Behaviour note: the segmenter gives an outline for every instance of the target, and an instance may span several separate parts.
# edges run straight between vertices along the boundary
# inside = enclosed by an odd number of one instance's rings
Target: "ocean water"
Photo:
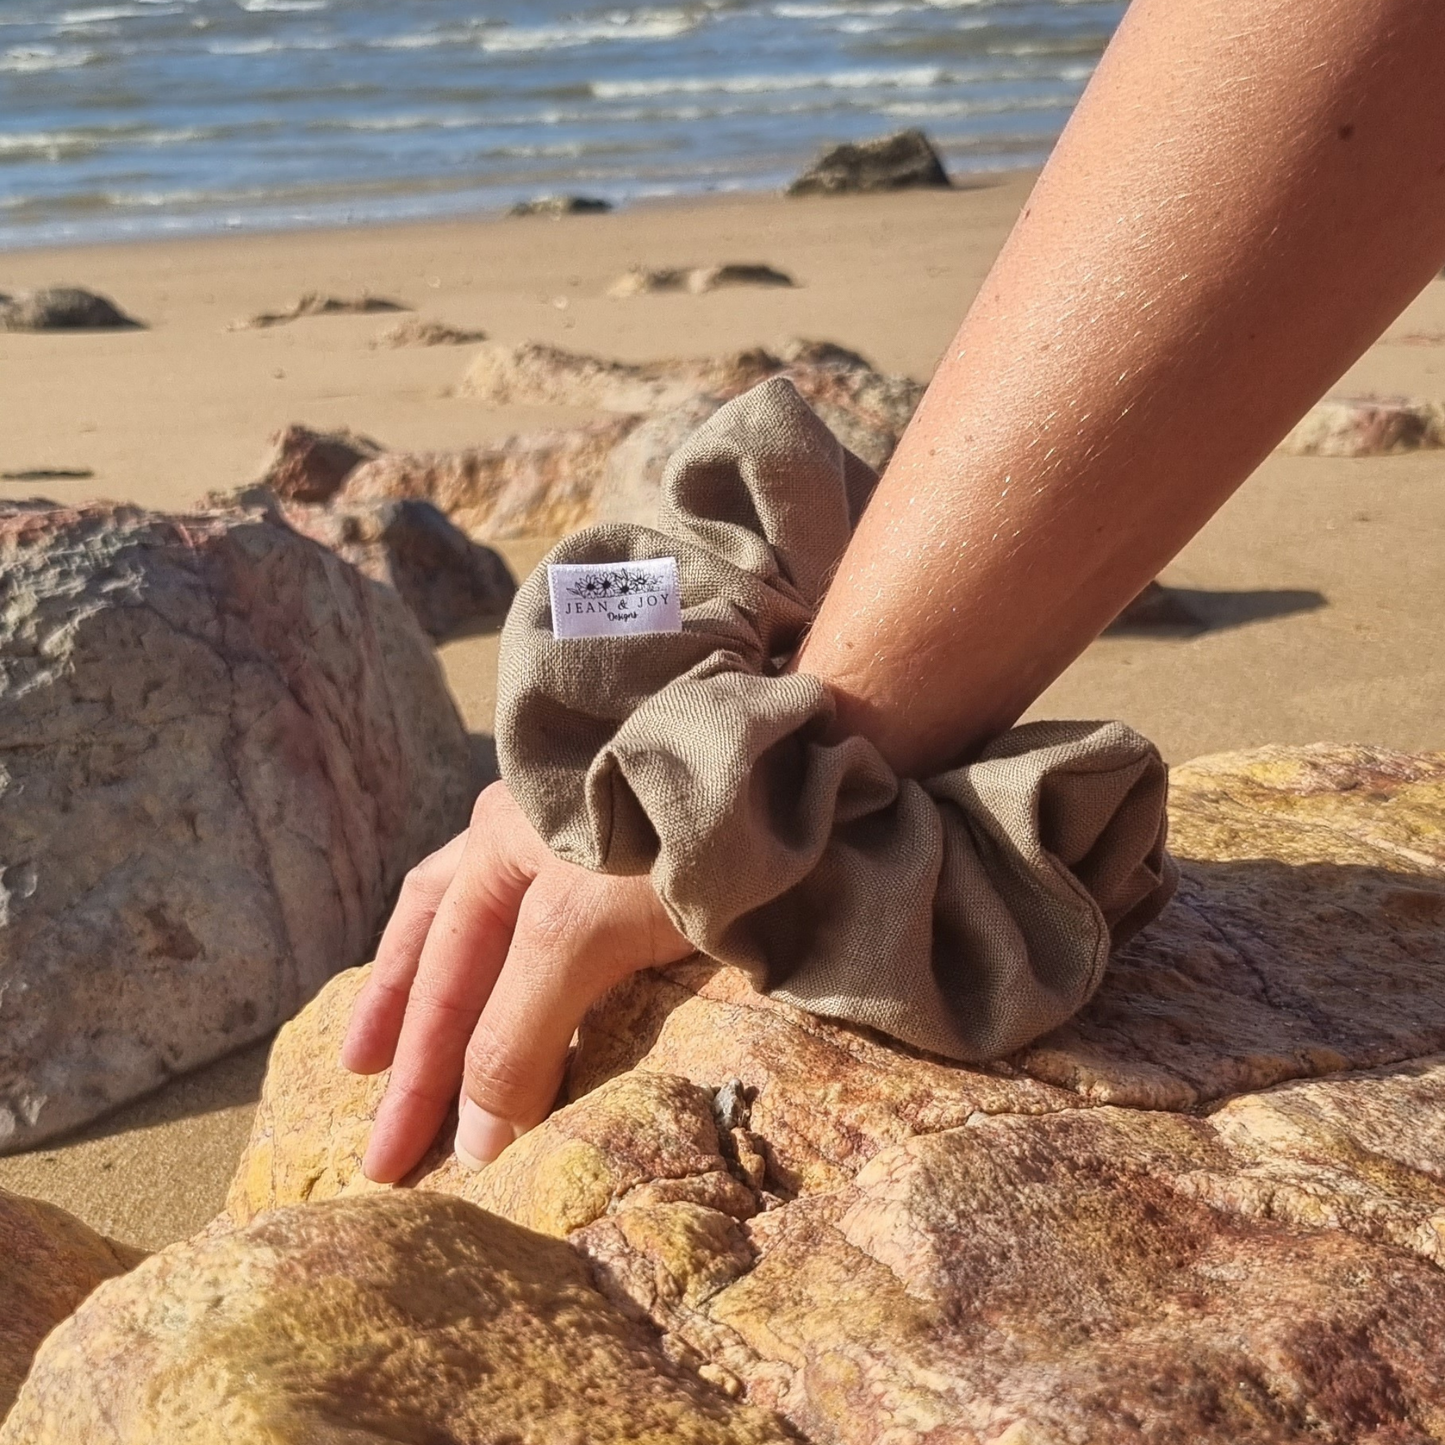
[[[956,175],[1039,164],[1056,137],[1125,7],[1105,0],[704,0],[672,5],[588,4],[574,0],[0,0],[0,247],[255,228],[276,229],[500,210],[517,199],[564,189],[624,202],[642,197],[778,187],[825,144],[918,124],[932,135]]]

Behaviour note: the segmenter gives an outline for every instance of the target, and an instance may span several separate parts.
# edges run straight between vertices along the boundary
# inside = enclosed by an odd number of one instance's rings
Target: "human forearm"
[[[938,768],[1009,725],[1242,482],[1298,417],[1382,330],[1445,258],[1445,34],[1436,0],[1239,0],[1208,6],[1137,0],[939,371],[852,543],[798,662],[831,684],[846,728],[868,734],[903,771]]]

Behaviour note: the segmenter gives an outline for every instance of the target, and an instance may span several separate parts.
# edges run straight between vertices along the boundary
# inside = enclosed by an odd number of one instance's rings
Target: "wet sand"
[[[372,349],[367,343],[399,318],[385,315],[317,317],[266,330],[227,331],[237,318],[286,306],[305,291],[393,297],[428,317],[511,341],[536,340],[628,359],[711,353],[807,335],[860,349],[881,367],[927,378],[1026,195],[1030,177],[1014,176],[976,190],[798,202],[760,196],[561,220],[505,220],[0,254],[0,292],[69,281],[106,292],[150,328],[125,334],[0,335],[0,471],[90,470],[91,478],[0,483],[0,497],[113,498],[171,510],[254,476],[269,433],[290,421],[354,428],[394,448],[454,448],[586,414],[486,406],[453,394],[470,348]],[[1445,452],[1374,459],[1271,458],[1163,575],[1207,625],[1195,635],[1102,638],[1038,703],[1035,715],[1121,716],[1156,739],[1170,761],[1261,743],[1359,740],[1405,749],[1441,748],[1445,679]],[[0,1161],[0,1186],[53,1199],[109,1233],[151,1247],[191,1233],[219,1208],[258,1090],[266,1048],[259,1044],[123,1110],[59,1146]],[[1334,390],[1445,398],[1445,283],[1435,281]],[[760,260],[793,273],[799,287],[609,299],[605,289],[631,265],[680,266]],[[438,653],[469,728],[490,732],[497,639],[483,634],[443,643]],[[533,566],[547,539],[526,539],[503,548],[516,571]]]

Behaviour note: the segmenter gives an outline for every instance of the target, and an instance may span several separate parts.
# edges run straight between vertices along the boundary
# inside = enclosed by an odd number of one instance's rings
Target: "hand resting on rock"
[[[694,950],[675,929],[646,877],[616,877],[594,873],[553,857],[504,786],[498,782],[479,795],[469,828],[410,870],[379,947],[374,969],[355,1009],[342,1054],[343,1065],[360,1074],[392,1069],[364,1161],[364,1173],[375,1182],[396,1182],[420,1161],[461,1089],[456,1151],[460,1160],[478,1168],[546,1116],[557,1093],[573,1033],[592,1002],[633,971],[677,961]]]

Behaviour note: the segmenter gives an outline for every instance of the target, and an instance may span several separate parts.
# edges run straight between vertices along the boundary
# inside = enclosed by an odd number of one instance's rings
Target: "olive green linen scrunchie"
[[[1154,745],[1120,723],[1044,722],[1018,726],[991,743],[975,761],[921,781],[898,777],[864,737],[825,742],[834,703],[817,678],[780,672],[811,620],[876,477],[836,441],[786,380],[772,379],[721,408],[671,459],[657,529],[628,524],[599,525],[562,541],[519,591],[503,632],[496,734],[502,773],[518,803],[557,856],[598,872],[648,874],[675,925],[705,955],[746,969],[759,988],[816,1013],[873,1027],[908,1043],[964,1062],[1008,1054],[1070,1017],[1097,989],[1111,947],[1156,917],[1172,892],[1177,874],[1165,850],[1167,772]],[[561,638],[554,636],[548,564],[628,564],[675,557],[681,600],[681,631]]]

